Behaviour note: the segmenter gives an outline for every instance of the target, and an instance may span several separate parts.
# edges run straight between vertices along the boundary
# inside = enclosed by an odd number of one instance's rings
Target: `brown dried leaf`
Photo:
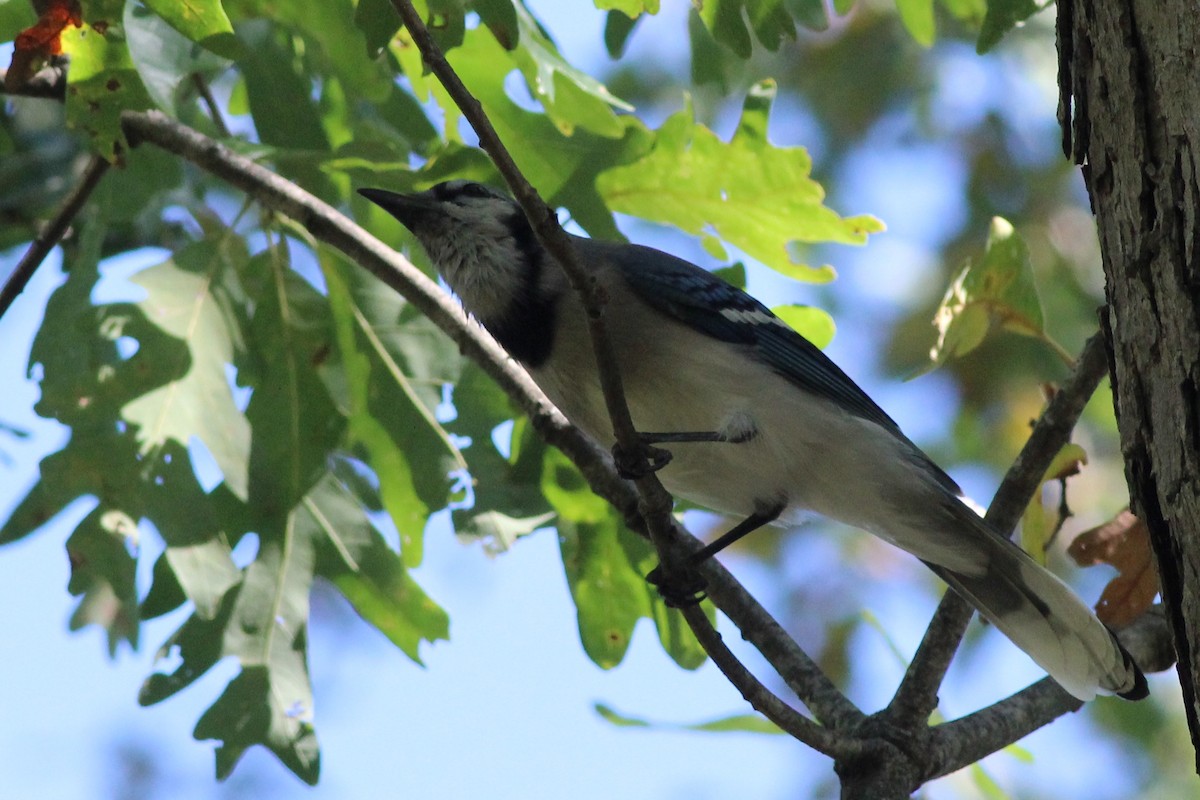
[[[1101,563],[1110,564],[1118,570],[1118,575],[1109,582],[1096,606],[1097,616],[1110,627],[1119,628],[1129,624],[1148,609],[1159,590],[1158,578],[1153,562],[1147,526],[1127,509],[1108,522],[1079,535],[1068,548],[1068,553],[1078,565],[1085,567]]]

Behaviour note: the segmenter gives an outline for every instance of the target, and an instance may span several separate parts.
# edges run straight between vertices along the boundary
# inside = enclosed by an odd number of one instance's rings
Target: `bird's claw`
[[[624,479],[635,480],[662,469],[670,463],[672,456],[670,451],[643,443],[633,451],[624,448],[618,443],[613,446],[612,451],[615,466],[619,475]]]
[[[646,580],[655,587],[666,605],[670,608],[683,608],[697,605],[707,597],[705,590],[708,582],[696,571],[689,567],[669,579],[661,564],[646,575]]]

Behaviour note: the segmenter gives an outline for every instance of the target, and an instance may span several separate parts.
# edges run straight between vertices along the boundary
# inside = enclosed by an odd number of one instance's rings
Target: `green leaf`
[[[136,521],[120,509],[97,506],[79,525],[67,540],[66,549],[71,568],[68,589],[72,595],[83,596],[70,621],[71,631],[94,623],[107,630],[109,654],[115,656],[120,641],[125,640],[136,650],[138,639],[137,591],[135,583],[136,559],[131,551],[136,552],[138,538]]]
[[[788,305],[771,308],[772,312],[814,345],[823,350],[832,340],[836,330],[836,325],[832,317],[824,310],[816,307],[796,305]]]
[[[903,24],[908,31],[918,43],[925,47],[930,47],[935,39],[936,31],[933,8],[933,0],[896,0],[898,13]]]
[[[37,21],[37,14],[33,9],[32,4],[23,0],[6,0],[0,3],[0,42],[12,42],[22,30],[34,25]]]
[[[356,27],[362,31],[366,38],[367,54],[370,58],[375,58],[391,41],[402,26],[401,18],[389,0],[359,0],[356,6],[353,19]]]
[[[630,16],[620,11],[609,11],[606,17],[604,33],[604,43],[610,58],[617,59],[622,56],[629,39],[639,20],[639,16]]]
[[[226,777],[246,749],[253,744],[264,744],[304,781],[315,784],[319,765],[313,719],[314,705],[306,662],[308,603],[316,559],[314,531],[299,521],[297,511],[264,523],[259,533],[260,544],[256,559],[246,568],[224,635],[224,654],[238,657],[243,669],[199,721],[194,732],[197,739],[221,739],[216,755],[218,778]]]
[[[214,53],[227,58],[237,58],[241,53],[240,45],[233,33],[233,29],[220,0],[189,0],[185,3],[174,0],[144,0],[146,6],[189,41],[196,43]],[[131,14],[137,15],[131,3],[127,8],[126,22]]]
[[[365,281],[365,271],[336,257],[324,247],[320,252],[330,305],[346,388],[350,442],[366,450],[366,461],[378,477],[380,498],[400,534],[402,551],[408,565],[416,567],[422,560],[422,533],[430,512],[444,507],[449,493],[449,473],[466,469],[466,463],[432,413],[438,398],[423,404],[416,383],[429,377],[429,364],[425,363],[421,374],[409,374],[402,358],[408,354],[422,361],[438,354],[445,355],[444,364],[458,360],[444,347],[434,347],[419,326],[408,326],[416,341],[404,342],[405,330],[397,324],[404,306],[402,298],[376,280]],[[379,333],[389,330],[391,349]],[[360,289],[357,298],[351,295],[352,284]],[[364,308],[356,303],[360,297],[370,304]],[[440,386],[425,387],[436,394]]]
[[[542,105],[548,116],[563,134],[569,136],[580,126],[606,138],[620,138],[624,132],[624,126],[613,113],[614,108],[632,112],[633,107],[611,94],[602,83],[568,63],[522,3],[514,3],[520,41],[509,48],[512,61],[523,74],[530,92]]]
[[[812,31],[821,32],[827,30],[829,26],[829,17],[824,0],[787,0],[787,7],[797,21],[804,27]]]
[[[98,3],[88,7],[88,23],[101,21],[96,16],[111,10],[111,16],[105,16],[107,26],[103,35],[87,23],[81,30],[70,26],[61,34],[63,51],[71,56],[66,103],[68,125],[86,135],[93,150],[111,161],[129,148],[120,125],[120,114],[126,110],[142,110],[151,107],[152,101],[135,68],[120,21],[122,4]]]
[[[229,326],[233,318],[227,311],[229,298],[221,299],[223,271],[245,268],[245,254],[230,240],[202,240],[180,251],[170,260],[137,273],[131,280],[146,291],[147,297],[137,305],[162,333],[178,341],[180,346],[165,349],[146,340],[135,357],[140,368],[171,380],[129,402],[121,410],[122,417],[135,425],[142,453],[153,453],[171,439],[186,448],[191,437],[198,435],[214,458],[231,490],[239,497],[246,498],[251,431],[248,420],[236,406],[225,372],[232,361],[242,332]]]
[[[979,763],[971,764],[970,773],[972,782],[985,800],[1011,800],[1011,797]]]
[[[752,53],[751,32],[756,40],[772,52],[777,51],[784,39],[796,40],[795,25],[782,0],[709,0],[696,6],[700,17],[716,39],[731,49],[742,59],[748,59]]]
[[[611,238],[620,236],[613,223],[610,211],[595,188],[596,175],[615,164],[631,163],[650,149],[651,133],[632,115],[617,117],[623,131],[620,139],[596,135],[584,127],[577,127],[572,136],[566,136],[547,115],[527,111],[517,106],[506,93],[496,74],[511,58],[486,31],[470,30],[462,46],[449,55],[450,61],[466,84],[480,101],[501,138],[513,144],[512,153],[520,169],[550,203],[567,207],[573,218],[593,236]],[[531,146],[515,146],[526,142]]]
[[[978,346],[995,326],[1020,334],[1050,341],[1044,331],[1042,310],[1025,241],[1006,220],[996,217],[992,221],[983,257],[976,263],[969,260],[950,285],[933,320],[940,337],[930,352],[931,363],[926,370],[934,369],[953,357],[965,355]]]
[[[979,26],[982,22],[987,12],[988,0],[940,0],[941,5],[945,8],[957,19]]]
[[[215,753],[217,779],[222,780],[229,776],[245,751],[254,744],[264,744],[295,774],[310,785],[315,785],[319,777],[320,760],[315,731],[307,720],[299,718],[306,711],[301,705],[280,707],[293,696],[287,693],[290,687],[277,685],[277,674],[261,666],[244,670],[228,684],[224,692],[199,720],[193,733],[197,740],[217,739],[221,742]]]
[[[364,619],[377,628],[416,663],[420,663],[419,643],[449,639],[449,618],[445,611],[426,595],[409,575],[402,557],[391,550],[350,493],[331,476],[326,476],[305,499],[297,521],[301,531],[322,543],[318,558],[318,572],[333,582]]]
[[[145,7],[130,2],[125,8],[124,23],[132,60],[150,96],[158,107],[177,116],[180,112],[180,97],[186,93],[190,95],[194,75],[209,79],[229,68],[232,62],[207,50],[197,50],[190,39]],[[190,4],[170,2],[162,4],[174,9],[192,8]],[[230,27],[224,41],[237,44]]]
[[[627,650],[637,621],[650,612],[641,577],[629,569],[618,539],[619,522],[614,518],[585,522],[576,522],[560,515],[558,526],[561,553],[568,583],[577,611],[577,620],[582,645],[589,658],[601,668],[610,669],[619,664]]]
[[[784,734],[782,730],[759,714],[736,714],[700,723],[687,724],[652,721],[623,714],[603,703],[595,703],[594,710],[605,720],[619,727],[651,728],[656,730],[737,733]]]
[[[257,515],[272,520],[294,508],[325,471],[329,453],[341,438],[345,420],[334,406],[317,369],[333,346],[329,306],[324,298],[287,266],[283,252],[277,247],[251,259],[247,272],[263,272],[269,281],[261,293],[248,337],[250,346],[264,360],[253,380],[254,389],[246,414],[252,429],[249,463],[249,503]]]
[[[600,174],[597,186],[612,210],[676,226],[695,235],[709,230],[768,266],[813,281],[829,281],[833,276],[833,269],[800,267],[790,261],[786,247],[792,241],[863,243],[867,234],[883,229],[878,220],[867,216],[842,218],[823,205],[824,191],[810,176],[812,162],[804,148],[776,148],[766,140],[767,120],[775,92],[774,83],[763,82],[748,94],[738,129],[729,143],[722,143],[710,130],[694,122],[689,108],[675,114],[659,129],[651,152],[634,163],[609,169]]]
[[[618,11],[628,19],[634,19],[643,14],[656,15],[660,9],[660,0],[594,0],[594,4],[597,9],[608,11]]]
[[[1033,0],[987,0],[987,11],[982,24],[977,44],[977,52],[983,54],[992,49],[1006,33],[1031,16],[1049,5],[1049,0],[1041,4]]]
[[[654,619],[663,648],[683,669],[696,669],[707,658],[677,609],[668,609],[644,578],[657,560],[651,544],[625,528],[614,508],[591,491],[583,477],[558,450],[547,449],[544,462],[543,492],[558,513],[559,543],[567,580],[577,611],[577,621],[584,650],[598,666],[607,669],[618,665],[626,653],[636,622],[644,616]],[[713,621],[716,611],[706,602],[706,612]]]

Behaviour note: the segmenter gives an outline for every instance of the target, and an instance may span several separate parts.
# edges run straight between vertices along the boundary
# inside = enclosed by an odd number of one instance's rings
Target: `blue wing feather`
[[[616,264],[630,287],[648,304],[696,330],[721,341],[750,345],[764,362],[801,389],[834,402],[854,414],[876,423],[902,437],[897,424],[821,351],[783,322],[753,297],[693,264],[652,248],[638,247],[614,251]],[[644,269],[645,264],[653,262],[654,269]]]

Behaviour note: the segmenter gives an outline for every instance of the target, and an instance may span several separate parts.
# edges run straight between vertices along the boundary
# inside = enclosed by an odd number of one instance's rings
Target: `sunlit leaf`
[[[771,309],[773,313],[816,346],[823,349],[831,342],[836,331],[836,325],[832,317],[825,310],[812,306],[788,305],[775,307]]]
[[[152,106],[151,99],[135,68],[120,21],[123,4],[96,8],[89,4],[87,23],[82,29],[70,28],[63,34],[63,50],[71,56],[66,103],[68,124],[89,138],[91,147],[102,156],[111,160],[128,148],[120,123],[120,114],[126,110],[142,110]],[[105,23],[102,35],[93,25]],[[96,18],[106,11],[112,11],[111,17]]]
[[[897,8],[900,18],[905,27],[917,42],[923,46],[928,47],[932,45],[935,39],[936,31],[933,9],[933,0],[896,0]]]
[[[761,83],[747,96],[739,126],[730,143],[721,142],[714,133],[693,121],[690,109],[676,113],[658,130],[652,151],[632,164],[608,169],[599,176],[598,186],[610,208],[619,212],[671,224],[693,234],[709,231],[769,266],[813,281],[828,281],[833,275],[831,268],[800,268],[790,260],[786,247],[792,241],[863,243],[867,234],[881,229],[881,223],[869,216],[842,218],[823,205],[824,191],[811,177],[811,159],[803,148],[775,148],[766,140],[767,120],[775,92],[773,83]]]
[[[231,489],[240,497],[246,498],[251,429],[245,415],[236,407],[225,371],[232,362],[240,331],[230,328],[230,317],[224,312],[219,296],[222,271],[244,268],[244,254],[227,242],[205,240],[177,253],[173,259],[135,274],[131,281],[146,290],[147,298],[139,303],[150,322],[183,346],[174,348],[144,346],[135,357],[143,369],[171,380],[123,406],[122,417],[137,426],[137,437],[144,452],[153,451],[171,439],[186,447],[191,436],[199,436],[216,461]]]

